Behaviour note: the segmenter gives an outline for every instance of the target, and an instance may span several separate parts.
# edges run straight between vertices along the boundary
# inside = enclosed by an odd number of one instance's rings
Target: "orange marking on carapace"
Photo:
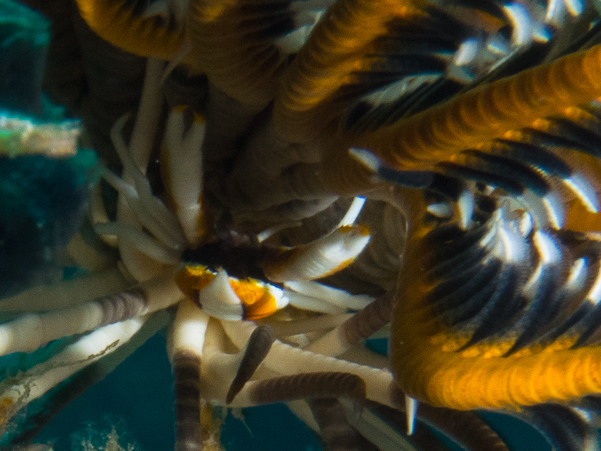
[[[264,287],[260,286],[254,279],[248,279],[243,281],[230,280],[230,284],[242,302],[244,309],[244,319],[253,320],[266,317],[274,313],[277,309],[276,301],[272,294]]]
[[[277,310],[277,306],[275,298],[263,284],[262,282],[249,278],[245,280],[238,280],[233,278],[229,278],[229,283],[233,290],[240,299],[244,309],[244,319],[251,320],[263,318],[272,314]],[[175,279],[178,286],[183,293],[197,303],[199,291],[206,287],[217,275],[202,265],[196,266],[187,266],[176,274]]]

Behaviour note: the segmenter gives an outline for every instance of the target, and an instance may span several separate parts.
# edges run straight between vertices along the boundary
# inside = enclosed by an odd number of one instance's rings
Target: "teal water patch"
[[[383,356],[387,356],[388,346],[388,338],[379,338],[375,339],[369,339],[365,340],[366,347],[370,350],[374,352]]]
[[[499,436],[505,440],[510,450],[521,451],[521,450],[552,451],[552,447],[536,429],[524,422],[508,415],[487,411],[479,411],[479,413],[488,424],[492,426]]]
[[[303,423],[283,404],[273,404],[264,406],[242,409],[241,414],[235,416],[230,413],[227,417],[222,429],[222,443],[227,451],[257,451],[276,450],[299,451],[321,451],[322,447],[319,441],[308,426]]]
[[[14,158],[0,157],[0,298],[10,295],[28,287],[42,283],[52,283],[62,278],[62,267],[57,264],[60,253],[80,226],[84,213],[90,184],[96,181],[98,172],[95,155],[91,152],[81,152],[77,155],[67,159],[53,159],[38,155],[27,155]]]
[[[43,100],[42,85],[47,49],[50,39],[50,22],[40,14],[17,2],[9,0],[0,0],[0,108],[48,119],[56,115],[55,108],[46,106]]]
[[[32,286],[61,280],[63,272],[59,260],[64,248],[79,227],[83,216],[90,186],[99,179],[99,168],[95,152],[81,151],[67,158],[47,158],[44,153],[67,150],[69,155],[75,151],[78,124],[62,119],[62,108],[52,106],[43,100],[42,83],[47,48],[50,41],[50,22],[40,14],[17,2],[10,0],[0,0],[0,148],[5,148],[3,154],[12,157],[0,156],[0,299]],[[39,121],[53,121],[52,124],[39,125]],[[34,152],[30,156],[21,153]]]
[[[62,410],[35,440],[36,444],[53,442],[55,451],[82,451],[82,446],[74,446],[82,436],[88,436],[88,430],[109,433],[112,425],[117,426],[117,431],[127,443],[136,443],[138,451],[160,451],[173,449],[175,438],[174,425],[175,419],[173,403],[173,384],[164,335],[160,333],[155,335],[133,353],[120,365],[104,379],[91,387],[83,394]],[[99,434],[92,434],[99,440]]]

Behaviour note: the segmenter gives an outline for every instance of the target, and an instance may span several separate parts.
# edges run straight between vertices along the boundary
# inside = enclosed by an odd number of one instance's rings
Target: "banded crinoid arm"
[[[106,0],[98,1],[78,0],[77,4],[81,15],[91,29],[108,42],[127,51],[141,56],[157,58],[167,61],[182,58],[182,54],[189,52],[185,28],[182,21],[183,16],[176,7],[174,14],[176,18],[164,11],[147,11],[139,12],[126,1],[118,0]],[[191,60],[187,57],[182,62],[190,64]],[[177,7],[179,2],[169,2]]]
[[[245,405],[259,405],[307,398],[340,397],[348,398],[359,403],[365,399],[366,383],[357,375],[345,372],[325,372],[307,372],[285,376],[280,376],[248,382],[237,396],[235,402]]]
[[[288,2],[256,1],[252,3],[253,9],[247,2],[239,1],[226,3],[212,0],[193,0],[189,2],[187,25],[192,45],[192,55],[214,85],[231,97],[254,108],[256,113],[261,110],[272,100],[283,72],[286,67],[285,54],[274,42],[277,37],[294,30],[293,12],[289,10]]]
[[[500,137],[508,130],[526,127],[539,118],[562,113],[566,108],[593,100],[601,93],[600,71],[601,47],[596,46],[591,49],[563,57],[551,63],[527,70],[516,75],[473,90],[406,120],[400,121],[397,126],[385,127],[377,131],[374,137],[366,136],[356,142],[357,148],[373,139],[379,143],[372,150],[391,166],[399,169],[412,167],[414,161],[424,164],[442,160],[459,151],[495,137]]]
[[[297,21],[307,7],[306,2],[264,1],[249,1],[239,0],[225,4],[212,0],[194,0],[189,2],[187,22],[195,65],[202,68],[209,80],[208,119],[207,136],[205,142],[205,162],[219,162],[231,157],[236,153],[237,140],[247,131],[254,117],[272,101],[282,76],[287,66],[290,50],[278,44],[278,39],[292,33],[304,23]],[[214,177],[223,177],[221,173]]]
[[[200,371],[204,342],[209,316],[191,301],[186,299],[179,304],[175,319],[170,328],[170,334],[169,353],[174,379],[176,422],[176,451],[199,450],[203,447],[201,412]]]
[[[183,296],[174,281],[174,271],[167,271],[165,274],[120,293],[97,298],[91,301],[43,313],[27,313],[10,322],[0,325],[0,355],[16,352],[31,352],[53,340],[68,336],[90,331],[106,325],[124,321],[128,319],[140,317],[165,308],[181,300]],[[38,308],[46,307],[38,304]]]
[[[550,227],[554,229],[566,228],[575,231],[587,232],[599,230],[599,194],[601,190],[597,175],[601,169],[598,143],[601,136],[600,103],[596,100],[587,104],[568,108],[558,115],[538,119],[525,129],[508,131],[503,138],[482,143],[475,148],[458,152],[447,160],[434,164],[433,170],[451,177],[487,185],[489,190],[498,189],[511,197],[513,203],[518,204],[529,211],[532,220],[538,228]],[[448,194],[456,192],[455,197],[451,204],[429,205],[430,210],[445,206],[438,215],[451,214],[450,205],[458,205],[462,202],[469,204],[471,195],[458,185],[453,188],[450,184],[446,189]],[[402,183],[406,173],[379,167],[376,163],[375,172],[384,179]],[[463,225],[472,210],[461,208],[456,213],[463,216]],[[359,157],[374,161],[371,156],[359,153]],[[432,184],[441,179],[430,174]]]
[[[13,416],[13,427],[10,433],[3,437],[3,444],[18,445],[31,442],[60,412],[94,385],[101,381],[149,339],[159,331],[166,327],[171,315],[163,311],[152,315],[146,320],[141,328],[129,341],[125,341],[114,348],[108,349],[98,359],[90,357],[82,370],[75,368],[75,373],[67,380],[44,394],[43,402],[45,409],[34,413],[36,407],[31,407],[26,416],[22,415]],[[51,369],[47,363],[33,367],[43,372],[46,369]],[[24,373],[31,375],[38,372],[28,368]],[[47,378],[39,373],[36,377]],[[90,347],[87,352],[94,352]],[[57,349],[60,353],[60,344]],[[6,384],[11,380],[7,379]],[[106,334],[107,329],[103,329]],[[12,383],[17,382],[13,379]]]
[[[0,430],[5,433],[13,416],[22,408],[77,372],[115,350],[129,341],[140,329],[148,318],[144,317],[129,320],[105,326],[77,340],[49,359],[12,378],[6,378],[1,383],[1,395]]]
[[[374,368],[305,351],[276,340],[273,344],[263,363],[263,367],[280,375],[292,375],[306,373],[328,372],[341,373],[349,373],[358,376],[365,381],[367,398],[375,400],[384,404],[394,406],[396,402],[393,396],[394,387],[391,374],[387,371]],[[221,321],[228,336],[237,347],[243,348],[256,326],[248,322],[241,322]]]
[[[418,197],[414,192],[411,201],[416,208],[412,212],[405,265],[401,271],[393,315],[391,343],[391,364],[397,383],[408,395],[432,405],[464,410],[479,408],[517,410],[547,402],[576,402],[579,398],[600,392],[598,359],[601,349],[598,344],[599,264],[599,243],[594,235],[534,228],[528,212],[514,208],[502,198],[475,193],[473,212],[466,228],[455,216],[440,218],[428,211],[427,205],[442,198],[430,192]]]
[[[334,169],[338,164],[336,159],[346,159],[350,135],[345,128],[370,111],[379,116],[396,117],[419,97],[432,97],[431,103],[454,93],[466,82],[487,73],[490,67],[485,64],[481,67],[477,61],[503,61],[514,49],[525,47],[532,39],[531,30],[544,26],[526,14],[518,20],[511,12],[512,7],[487,3],[480,11],[462,7],[441,9],[419,2],[350,2],[340,1],[333,4],[324,15],[284,76],[274,103],[273,120],[251,137],[228,182],[227,203],[235,213],[251,207],[261,210],[285,203],[274,195],[285,195],[289,202],[306,203],[336,193],[359,193],[373,186],[370,182]],[[485,36],[482,41],[503,41],[499,54],[488,54],[485,45],[473,36]],[[504,27],[513,31],[510,43],[502,40],[500,30]],[[336,185],[344,185],[347,189],[332,189]],[[465,77],[458,77],[456,72],[466,72]],[[329,160],[324,170],[324,158]]]
[[[504,25],[513,32],[512,43],[505,42],[506,47],[523,45],[532,39],[528,32],[520,33],[525,24],[515,20],[507,7],[491,3],[470,9],[464,8],[460,1],[457,6],[439,10],[431,5],[418,1],[384,1],[336,1],[326,12],[307,42],[291,65],[284,78],[274,106],[274,125],[277,134],[292,142],[306,142],[314,138],[318,132],[343,110],[368,93],[382,94],[382,101],[393,99],[409,88],[403,84],[379,93],[379,89],[410,76],[420,76],[429,81],[428,76],[437,78],[459,66],[470,67],[471,60],[467,55],[455,54],[456,61],[449,61],[462,42],[471,41],[474,46],[471,57],[482,56],[473,36],[479,34],[497,38],[496,33]],[[524,23],[530,21],[525,11]]]
[[[475,148],[461,151],[453,155],[446,161],[436,163],[432,170],[453,178],[436,176],[431,173],[422,173],[429,176],[431,188],[441,190],[435,186],[446,179],[445,196],[450,203],[429,204],[426,208],[440,217],[456,213],[465,228],[471,214],[473,201],[468,189],[452,181],[457,179],[485,185],[491,194],[494,189],[511,197],[511,202],[529,211],[531,219],[538,228],[566,229],[585,232],[599,229],[599,193],[601,189],[596,176],[601,168],[597,143],[601,135],[599,102],[596,100],[587,104],[568,108],[559,115],[538,119],[525,129],[508,131],[503,138],[481,143]],[[405,183],[407,171],[395,171],[380,165],[369,153],[355,150],[356,154],[368,164],[375,163],[371,168],[375,177],[398,183]],[[464,204],[461,208],[453,210],[453,205],[458,206]],[[393,194],[388,202],[395,203]]]
[[[599,80],[601,47],[595,46],[588,50],[568,55],[550,63],[529,69],[517,74],[474,89],[393,124],[381,127],[375,131],[363,133],[349,140],[349,146],[368,150],[374,153],[385,167],[401,171],[430,170],[439,162],[449,160],[453,155],[472,147],[477,149],[487,140],[504,138],[509,131],[534,126],[537,119],[565,114],[568,109],[596,99],[601,92]],[[354,183],[359,186],[369,184],[366,169],[344,155],[340,147],[338,154],[330,158],[324,171],[328,176],[324,183],[337,184],[340,191]]]

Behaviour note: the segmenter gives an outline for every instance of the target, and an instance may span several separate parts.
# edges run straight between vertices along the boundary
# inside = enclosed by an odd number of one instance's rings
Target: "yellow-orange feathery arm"
[[[186,39],[185,30],[182,28],[176,29],[161,18],[156,16],[145,17],[137,15],[127,6],[128,2],[121,0],[76,0],[82,17],[91,29],[108,42],[126,51],[140,56],[156,58],[169,61],[177,57],[184,47]]]
[[[367,149],[375,154],[388,167],[399,170],[432,170],[436,163],[447,160],[462,150],[481,146],[485,141],[503,137],[515,130],[530,126],[538,119],[549,116],[563,113],[570,107],[596,99],[601,95],[601,44],[588,50],[566,56],[546,65],[538,66],[515,75],[472,90],[394,124],[354,137],[342,138],[331,149],[324,162],[322,172],[323,183],[336,193],[352,193],[372,187],[371,173],[348,154],[349,147]]]
[[[462,264],[457,259],[457,252],[451,254],[448,247],[441,250],[449,255],[446,261],[433,260],[437,255],[435,250],[446,244],[441,240],[423,239],[433,228],[415,223],[409,236],[405,264],[399,278],[393,311],[391,345],[391,369],[399,386],[407,395],[431,405],[462,410],[479,409],[513,409],[548,402],[566,401],[601,392],[601,346],[595,344],[573,348],[579,338],[577,332],[563,334],[553,341],[538,340],[526,346],[515,348],[521,331],[513,330],[500,332],[481,341],[474,341],[472,325],[455,324],[445,315],[458,307],[456,303],[446,307],[440,297],[453,293],[453,288],[446,286],[449,293],[440,291],[441,284],[438,275],[444,273],[442,266],[457,268]],[[415,192],[407,211],[412,219],[418,218],[419,202]],[[510,237],[504,245],[514,248],[521,245],[510,242]],[[480,243],[475,243],[474,253],[483,248]],[[432,296],[432,291],[438,287],[440,296]],[[485,284],[490,287],[499,282],[491,280]],[[438,232],[438,236],[445,236],[444,226]],[[487,305],[492,302],[491,295],[486,299]],[[502,291],[510,282],[499,286]],[[470,299],[465,295],[462,306]],[[506,297],[500,302],[510,302]]]
[[[392,339],[399,346],[393,346],[392,369],[401,389],[410,396],[434,406],[447,407],[460,410],[509,408],[517,410],[521,406],[557,401],[565,401],[601,392],[601,346],[568,349],[574,343],[566,341],[539,352],[531,349],[505,357],[501,355],[505,349],[500,345],[497,353],[473,355],[473,350],[459,351],[445,348],[440,324],[430,318],[425,308],[420,308],[419,286],[409,284],[406,277],[399,289]],[[500,344],[510,346],[511,342]]]
[[[308,142],[307,137],[314,137],[316,125],[323,123],[323,111],[317,108],[339,88],[352,80],[353,73],[362,70],[368,70],[371,63],[362,59],[370,49],[369,44],[376,38],[386,34],[386,24],[396,17],[408,18],[426,14],[415,7],[416,2],[406,1],[378,1],[370,0],[348,1],[336,1],[326,12],[291,65],[284,78],[274,106],[274,122],[277,132],[291,142]]]
[[[401,170],[415,168],[424,169],[437,162],[445,160],[457,152],[475,146],[484,141],[503,136],[508,131],[530,126],[536,119],[562,113],[566,108],[593,100],[601,95],[601,44],[588,50],[566,56],[546,65],[536,67],[457,96],[448,101],[409,118],[360,137],[353,143],[354,147],[367,148],[375,153],[391,167]]]
[[[203,68],[212,83],[228,95],[238,101],[256,107],[256,111],[260,111],[273,99],[281,76],[285,68],[284,53],[274,45],[275,37],[270,34],[270,30],[279,19],[279,11],[276,7],[271,13],[265,8],[253,9],[236,0],[225,1],[217,0],[191,0],[189,5],[188,24],[194,57],[198,65]]]

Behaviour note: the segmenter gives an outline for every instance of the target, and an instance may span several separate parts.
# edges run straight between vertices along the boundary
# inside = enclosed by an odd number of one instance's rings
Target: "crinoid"
[[[82,143],[95,149],[102,160],[101,181],[91,190],[88,217],[66,247],[73,265],[85,275],[55,284],[36,286],[0,302],[0,311],[11,319],[0,325],[0,351],[4,354],[33,353],[36,365],[15,364],[0,385],[0,422],[5,446],[26,444],[69,399],[102,378],[157,331],[165,328],[175,390],[176,450],[219,449],[219,423],[214,406],[245,407],[282,401],[314,430],[328,449],[446,449],[425,423],[468,450],[507,450],[507,444],[471,410],[495,410],[517,416],[538,428],[557,450],[595,450],[600,410],[599,326],[601,290],[599,220],[601,109],[601,53],[597,5],[570,1],[542,1],[252,0],[125,1],[121,0],[28,0],[54,21],[44,84],[49,94],[83,122]],[[390,335],[388,359],[364,347],[365,338]],[[45,408],[31,414],[24,408],[41,398]]]

